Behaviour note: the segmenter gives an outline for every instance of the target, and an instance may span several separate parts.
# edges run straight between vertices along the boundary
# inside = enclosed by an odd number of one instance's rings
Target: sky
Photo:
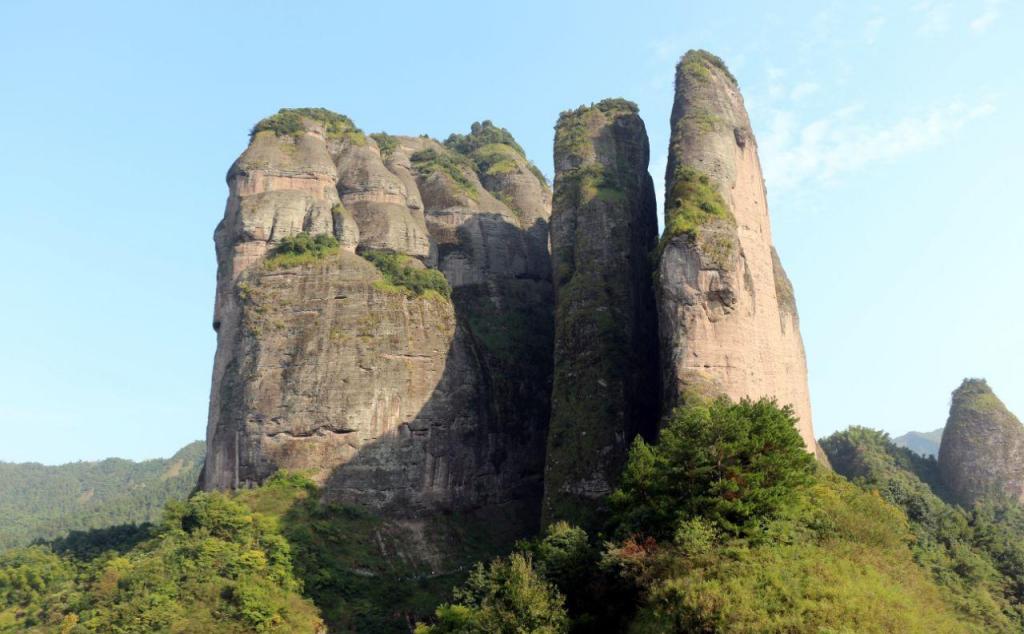
[[[0,11],[0,216],[7,273],[0,284],[0,460],[56,463],[116,456],[137,459],[167,456],[190,441],[204,437],[215,336],[211,327],[215,277],[212,231],[224,212],[226,170],[246,145],[249,127],[281,107],[321,106],[349,115],[363,130],[444,137],[484,118],[508,128],[550,178],[553,128],[559,112],[610,96],[637,101],[651,139],[651,170],[659,190],[664,177],[675,62],[689,48],[705,48],[723,57],[740,82],[760,148],[776,244],[796,289],[818,437],[854,424],[882,428],[894,435],[943,426],[951,393],[965,376],[984,377],[1011,409],[1024,416],[1024,197],[1024,121],[1018,111],[1024,99],[1024,3],[994,0],[849,2],[459,2],[34,2],[3,0]]]

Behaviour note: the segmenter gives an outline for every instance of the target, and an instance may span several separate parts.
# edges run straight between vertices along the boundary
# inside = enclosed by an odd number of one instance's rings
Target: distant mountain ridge
[[[940,428],[929,432],[922,432],[912,431],[892,439],[893,444],[899,447],[904,447],[922,456],[936,456],[937,458],[944,428]]]
[[[159,517],[166,502],[173,499],[185,499],[196,485],[205,455],[205,442],[198,441],[189,444],[167,459],[155,459],[138,462],[116,458],[93,462],[80,462],[51,466],[34,463],[0,463],[0,550],[33,542],[58,538],[74,530],[84,530],[151,521]]]

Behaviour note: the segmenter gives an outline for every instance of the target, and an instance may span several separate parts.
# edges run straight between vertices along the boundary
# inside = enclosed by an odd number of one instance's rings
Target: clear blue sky
[[[6,2],[0,8],[0,215],[7,273],[0,278],[0,460],[55,462],[116,456],[135,458],[163,456],[204,435],[214,339],[211,323],[215,268],[212,231],[224,211],[226,169],[245,146],[250,125],[283,106],[322,106],[350,115],[363,130],[444,136],[486,117],[509,129],[550,176],[552,128],[559,111],[613,95],[637,101],[650,131],[654,180],[663,182],[674,61],[688,48],[706,48],[724,57],[741,83],[761,148],[777,245],[796,287],[808,357],[818,436],[858,423],[893,432],[939,428],[945,419],[950,393],[964,376],[984,376],[1016,413],[1024,415],[1024,203],[1022,197],[1024,130],[1024,16],[1020,2],[984,0],[855,3],[837,2],[370,2]]]

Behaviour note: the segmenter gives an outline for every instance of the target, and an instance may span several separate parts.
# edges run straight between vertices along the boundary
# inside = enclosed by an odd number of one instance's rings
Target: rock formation
[[[757,152],[757,146],[737,83],[720,59],[704,51],[691,51],[682,58],[676,71],[676,94],[671,119],[671,137],[666,175],[665,230],[658,249],[657,277],[658,311],[663,372],[664,403],[668,408],[695,394],[725,394],[733,398],[775,396],[781,404],[791,404],[799,420],[798,428],[809,450],[815,450],[805,359],[793,289],[772,243],[765,188]]]
[[[1019,420],[1008,410],[983,379],[965,379],[959,388],[953,392],[950,413],[939,447],[938,466],[944,484],[955,501],[967,507],[987,496],[1006,496],[1019,501],[1024,499],[1024,428]]]
[[[536,517],[541,492],[551,373],[552,299],[547,238],[550,190],[506,131],[487,123],[444,144],[425,137],[366,136],[346,117],[321,109],[283,110],[255,126],[249,146],[227,174],[229,194],[224,218],[215,232],[218,272],[214,325],[218,334],[208,428],[208,454],[201,486],[208,490],[256,485],[278,469],[309,470],[330,499],[358,503],[393,517],[415,517],[434,512],[521,503],[524,523]],[[292,260],[278,255],[298,235],[324,237],[320,250]],[[407,284],[430,267],[442,271],[452,293],[428,291]]]
[[[659,416],[658,338],[650,256],[657,242],[656,206],[652,181],[648,172],[649,148],[645,127],[634,104],[623,100],[608,100],[562,114],[556,127],[554,159],[556,172],[551,227],[552,256],[555,293],[555,361],[543,514],[545,522],[562,519],[585,525],[614,486],[631,442],[639,431],[652,436]]]
[[[562,115],[556,129],[556,185],[551,250],[548,239],[553,193],[508,131],[485,121],[445,140],[363,133],[349,118],[323,109],[285,109],[255,125],[248,147],[229,170],[226,212],[215,233],[218,267],[214,327],[219,335],[213,375],[203,489],[224,489],[257,485],[279,468],[310,472],[331,500],[358,503],[394,520],[481,509],[510,509],[524,528],[544,516],[587,524],[613,486],[634,435],[653,436],[660,414],[695,393],[774,397],[794,407],[807,447],[814,448],[806,370],[792,288],[772,244],[766,198],[753,134],[735,81],[720,60],[704,52],[690,52],[679,64],[667,178],[666,231],[658,243],[648,141],[634,103],[612,99]]]

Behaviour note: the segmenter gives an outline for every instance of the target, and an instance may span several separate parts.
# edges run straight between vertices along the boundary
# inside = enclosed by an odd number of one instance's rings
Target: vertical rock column
[[[955,501],[969,508],[981,499],[989,496],[1006,497],[1019,501],[1024,499],[1024,426],[1004,405],[983,379],[965,379],[959,388],[953,392],[950,413],[939,448],[938,465],[942,479]]]
[[[773,246],[765,187],[753,134],[737,82],[719,58],[703,51],[689,51],[677,66],[675,99],[671,119],[671,137],[666,177],[665,215],[666,229],[658,248],[657,279],[665,406],[677,405],[693,395],[725,394],[732,398],[772,396],[792,406],[799,420],[798,429],[809,451],[815,451],[806,363],[793,290]]]
[[[656,207],[652,181],[648,172],[649,146],[644,124],[634,104],[617,98],[562,114],[556,126],[554,161],[556,170],[551,227],[553,276],[555,287],[555,363],[545,482],[543,517],[545,523],[563,519],[587,526],[600,511],[600,500],[614,488],[630,443],[638,433],[652,434],[659,414],[657,327],[650,259],[657,238]]]

